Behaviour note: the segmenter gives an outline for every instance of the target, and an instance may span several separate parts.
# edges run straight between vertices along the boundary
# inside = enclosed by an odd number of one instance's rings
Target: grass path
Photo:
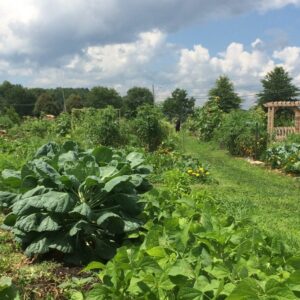
[[[191,137],[185,137],[182,146],[185,151],[198,157],[204,162],[207,162],[211,167],[211,173],[219,183],[204,187],[211,192],[216,200],[221,202],[224,207],[235,215],[242,214],[251,214],[256,220],[260,227],[284,237],[291,242],[295,242],[300,246],[300,184],[294,178],[284,175],[276,173],[263,167],[250,165],[247,161],[239,158],[235,158],[226,153],[226,151],[220,150],[215,146],[207,143],[202,143]]]

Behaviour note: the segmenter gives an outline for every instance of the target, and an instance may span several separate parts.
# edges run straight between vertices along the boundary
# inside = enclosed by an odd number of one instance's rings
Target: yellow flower
[[[187,171],[189,174],[193,173],[193,171],[194,170],[190,169]]]
[[[196,177],[199,177],[201,175],[198,173],[197,172]]]
[[[206,171],[206,175],[209,175],[211,173],[207,172]]]

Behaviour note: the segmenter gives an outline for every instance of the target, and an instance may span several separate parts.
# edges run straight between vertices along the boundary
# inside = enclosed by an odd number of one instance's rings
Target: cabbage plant
[[[3,224],[13,232],[16,239],[29,257],[45,254],[50,252],[72,263],[81,264],[95,259],[102,260],[108,260],[112,258],[128,233],[136,230],[142,225],[138,217],[142,210],[142,206],[139,202],[140,195],[149,190],[151,186],[146,178],[151,170],[150,166],[144,165],[143,155],[134,151],[127,155],[122,152],[105,147],[100,147],[84,151],[75,143],[70,140],[61,146],[51,142],[39,148],[33,159],[27,162],[20,171],[6,170],[2,171],[2,179],[5,185],[10,187],[10,192],[0,192],[0,207],[8,212]]]

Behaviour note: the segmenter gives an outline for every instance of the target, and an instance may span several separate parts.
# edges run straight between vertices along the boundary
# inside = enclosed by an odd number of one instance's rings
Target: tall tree
[[[234,90],[234,86],[233,84],[227,76],[221,76],[216,80],[215,84],[215,88],[214,86],[209,92],[209,100],[213,102],[213,99],[218,99],[218,105],[221,110],[225,112],[229,112],[233,109],[237,109],[239,108],[242,101],[242,100]]]
[[[87,97],[86,106],[96,108],[104,108],[110,105],[114,107],[115,108],[121,108],[122,103],[122,99],[121,97],[115,89],[99,86],[95,87],[93,87],[89,93],[88,92]]]
[[[7,81],[4,81],[0,86],[0,96],[1,96],[5,99],[6,103],[14,108],[17,113],[21,116],[27,115],[31,115],[33,110],[34,105],[36,101],[36,98],[32,92],[26,88],[20,85],[14,85]]]
[[[163,103],[163,107],[162,108],[163,112],[167,117],[170,120],[174,119],[174,118],[181,121],[181,122],[185,121],[187,117],[193,113],[195,103],[195,99],[192,97],[189,98],[187,93],[186,90],[177,88],[172,92],[171,97],[167,98]]]
[[[82,99],[79,95],[75,94],[72,94],[67,98],[66,103],[66,108],[67,112],[71,112],[73,108],[83,108],[84,106],[83,100]]]
[[[128,90],[123,102],[124,108],[124,114],[128,117],[134,117],[137,115],[137,111],[139,107],[147,104],[152,105],[154,105],[154,98],[152,93],[148,88],[140,87],[134,87]]]
[[[299,94],[299,89],[292,83],[292,79],[287,71],[285,71],[283,67],[276,67],[266,75],[261,81],[263,88],[261,92],[257,94],[258,98],[258,105],[262,105],[267,102],[276,101],[293,101]]]
[[[47,93],[44,93],[40,95],[35,104],[34,110],[34,114],[36,115],[40,115],[42,113],[57,115],[62,111],[62,107],[58,105],[58,104],[53,96]]]

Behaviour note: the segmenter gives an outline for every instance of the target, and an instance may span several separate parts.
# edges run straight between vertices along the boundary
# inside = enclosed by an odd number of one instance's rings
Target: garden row
[[[72,141],[68,141],[63,144],[49,143],[42,146],[29,161],[24,164],[20,171],[6,170],[2,171],[2,183],[7,191],[0,193],[1,206],[6,215],[3,225],[14,234],[16,240],[29,257],[49,255],[56,259],[79,265],[90,262],[84,271],[98,271],[85,282],[89,289],[85,293],[82,287],[65,283],[64,287],[66,299],[220,299],[299,299],[300,259],[282,241],[263,232],[249,219],[238,220],[222,211],[206,192],[192,192],[192,184],[196,182],[209,182],[209,170],[198,160],[181,154],[169,145],[152,154],[147,153],[148,159],[156,162],[154,178],[164,184],[158,190],[152,189],[148,181],[150,169],[141,153],[124,150],[116,150],[102,146],[87,150]],[[0,294],[17,300],[18,295],[8,278],[1,278]]]
[[[275,143],[267,132],[267,125],[266,114],[262,108],[258,107],[247,110],[236,109],[226,113],[220,109],[218,104],[219,98],[214,98],[206,103],[203,107],[196,109],[193,116],[191,116],[186,124],[187,128],[202,141],[215,141],[223,148],[227,149],[231,155],[249,157],[263,160],[269,165],[274,168],[281,168],[290,173],[300,174],[300,134],[291,135],[284,141]]]

